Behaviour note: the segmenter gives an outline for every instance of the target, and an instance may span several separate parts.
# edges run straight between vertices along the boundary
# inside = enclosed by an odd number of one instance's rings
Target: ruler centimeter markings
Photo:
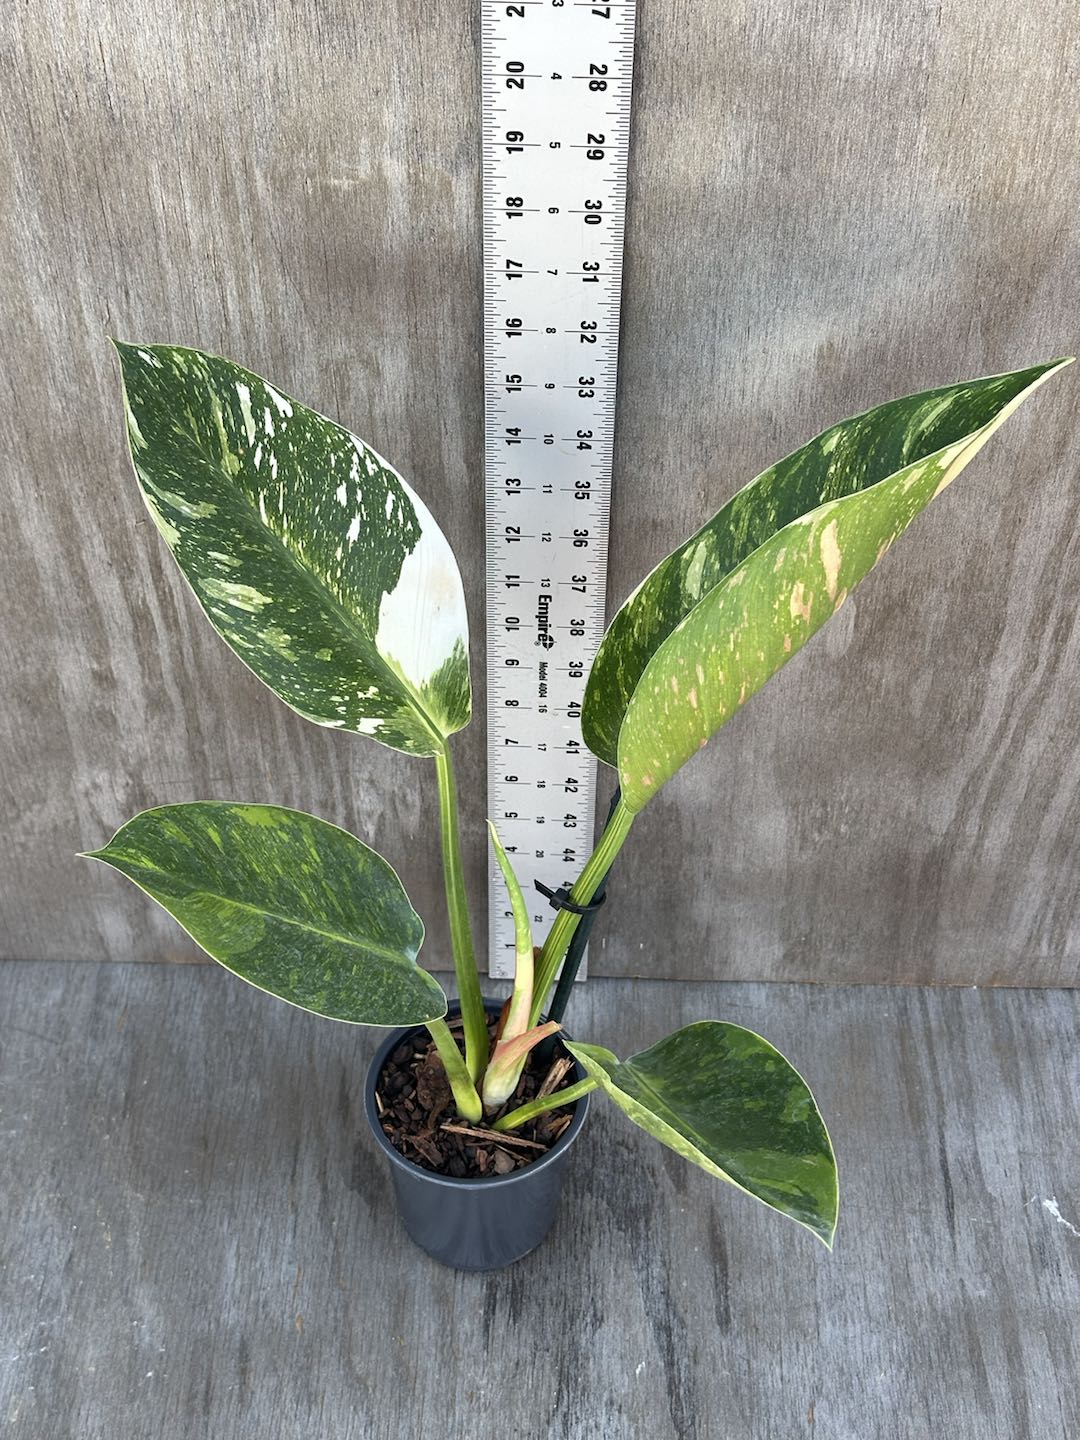
[[[635,4],[586,0],[482,0],[485,446],[487,553],[488,807],[529,899],[536,943],[542,943],[555,913],[532,888],[537,877],[552,887],[572,884],[592,849],[596,767],[580,736],[581,705],[588,668],[603,633],[635,13]],[[504,885],[493,856],[489,868],[489,973],[497,978],[514,974],[514,930]]]

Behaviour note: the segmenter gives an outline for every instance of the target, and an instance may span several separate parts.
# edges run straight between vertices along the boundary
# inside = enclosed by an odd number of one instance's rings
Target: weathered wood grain
[[[1077,992],[681,984],[596,979],[575,996],[573,1033],[628,1052],[709,1013],[762,1029],[804,1069],[831,1124],[844,1185],[840,1229],[832,1258],[807,1235],[665,1151],[599,1101],[576,1156],[557,1229],[542,1250],[500,1275],[464,1276],[441,1269],[410,1244],[396,1221],[388,1177],[363,1126],[360,1086],[376,1037],[277,1005],[212,967],[27,964],[1,966],[0,1423],[11,1440],[111,1440],[118,1435],[190,1440],[317,1435],[352,1440],[501,1432],[532,1440],[714,1440],[921,1440],[943,1434],[954,1440],[1071,1440],[1080,1430],[1080,1231],[1074,1146],[1080,1090],[1075,1041],[1080,1004]]]
[[[0,577],[0,955],[33,958],[190,958],[189,945],[136,894],[72,857],[146,804],[190,798],[255,799],[302,806],[353,829],[394,861],[430,927],[429,957],[446,956],[430,766],[299,722],[242,670],[208,629],[149,524],[126,466],[108,333],[221,349],[354,428],[398,463],[430,501],[463,560],[476,636],[483,626],[477,6],[283,5],[257,0],[226,7],[42,2],[10,8],[0,46],[0,386],[0,480],[6,539]],[[1072,97],[1080,47],[1067,0],[829,4],[707,5],[642,0],[637,68],[611,581],[613,603],[743,480],[828,422],[890,395],[1075,349],[1080,159]],[[653,805],[629,843],[592,973],[1037,984],[1075,982],[1080,972],[1080,753],[1074,743],[1080,688],[1077,380],[1067,374],[1019,416],[828,629]],[[482,905],[484,734],[478,721],[459,745],[470,880]]]

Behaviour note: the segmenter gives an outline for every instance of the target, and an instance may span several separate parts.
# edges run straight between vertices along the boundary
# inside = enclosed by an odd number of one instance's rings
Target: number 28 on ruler
[[[603,630],[634,20],[633,4],[591,4],[576,0],[483,3],[483,97],[489,809],[526,887],[537,877],[552,886],[572,883],[591,849],[596,770],[581,741],[580,718],[585,675]],[[513,929],[499,872],[492,861],[489,966],[493,976],[513,973]],[[538,903],[534,915],[535,939],[541,940],[553,913]]]

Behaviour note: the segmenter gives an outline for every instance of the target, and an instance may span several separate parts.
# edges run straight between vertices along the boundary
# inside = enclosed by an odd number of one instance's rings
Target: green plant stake
[[[536,1116],[600,1088],[637,1124],[677,1153],[799,1223],[831,1248],[837,1217],[836,1168],[831,1143],[810,1089],[788,1061],[753,1031],[712,1019],[689,1025],[624,1061],[597,1045],[565,1042],[589,1078],[507,1111],[529,1051],[561,1021],[538,1024],[581,915],[561,908],[541,951],[535,955],[521,887],[494,831],[491,836],[515,917],[518,956],[514,987],[494,1049],[490,1048],[465,892],[450,741],[471,714],[467,619],[460,573],[444,536],[408,483],[360,439],[227,360],[185,348],[118,344],[132,458],[147,507],[212,625],[249,668],[287,704],[314,723],[350,731],[435,763],[447,902],[465,1042],[463,1055],[446,1023],[447,997],[417,961],[424,929],[390,865],[355,837],[313,816],[275,806],[209,802],[163,806],[137,815],[91,856],[118,869],[164,907],[212,957],[246,981],[296,1006],[345,1023],[427,1028],[445,1067],[460,1120],[508,1135]],[[640,812],[672,776],[827,620],[921,510],[952,480],[1025,397],[1068,361],[1060,361],[892,401],[833,427],[752,481],[652,572],[617,613],[591,667],[581,719],[586,743],[617,774],[619,794],[605,829],[569,896],[578,909],[589,906]]]

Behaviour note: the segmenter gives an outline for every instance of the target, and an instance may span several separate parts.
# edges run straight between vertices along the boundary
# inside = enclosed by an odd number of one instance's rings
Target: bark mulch
[[[391,1144],[408,1159],[430,1171],[455,1178],[480,1178],[510,1174],[544,1156],[571,1122],[575,1104],[548,1111],[508,1134],[489,1130],[488,1123],[542,1094],[552,1094],[574,1082],[574,1060],[557,1044],[553,1061],[539,1062],[531,1051],[516,1091],[503,1108],[476,1127],[456,1119],[450,1086],[440,1059],[426,1031],[421,1029],[392,1052],[377,1082],[375,1098],[382,1128]],[[450,1027],[460,1045],[461,1024],[450,1021]]]

